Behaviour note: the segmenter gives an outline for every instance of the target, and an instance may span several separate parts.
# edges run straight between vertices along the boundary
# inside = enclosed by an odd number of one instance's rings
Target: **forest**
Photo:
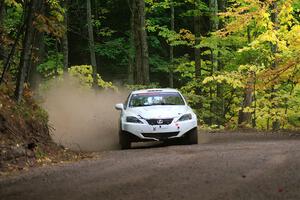
[[[22,104],[31,90],[37,93],[42,89],[46,89],[51,80],[68,75],[79,78],[82,85],[98,90],[112,90],[117,92],[118,88],[127,88],[131,89],[142,88],[169,87],[179,89],[187,99],[190,105],[197,113],[200,126],[210,128],[251,128],[265,130],[296,129],[300,127],[300,0],[72,0],[0,0],[0,74],[1,92],[5,91],[5,87],[11,87],[10,97],[18,104]]]

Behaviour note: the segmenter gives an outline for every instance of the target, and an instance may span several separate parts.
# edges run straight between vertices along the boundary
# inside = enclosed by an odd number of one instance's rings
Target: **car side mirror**
[[[115,109],[118,110],[123,110],[124,109],[124,105],[121,103],[119,103],[115,105]]]

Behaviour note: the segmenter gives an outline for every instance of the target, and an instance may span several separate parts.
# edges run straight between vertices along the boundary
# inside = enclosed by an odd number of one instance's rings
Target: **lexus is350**
[[[180,92],[175,89],[148,89],[144,90],[139,90],[131,92],[124,104],[120,103],[115,105],[116,109],[121,111],[120,118],[119,143],[122,149],[126,149],[130,148],[132,142],[147,141],[163,141],[175,139],[180,139],[189,144],[197,144],[198,140],[197,135],[197,117],[193,110],[188,106],[186,101]]]

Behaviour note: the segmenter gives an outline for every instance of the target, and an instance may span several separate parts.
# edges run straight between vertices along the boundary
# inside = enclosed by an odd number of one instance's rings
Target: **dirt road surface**
[[[217,134],[202,134],[200,138],[200,144],[191,146],[179,145],[171,146],[155,145],[150,148],[139,148],[123,151],[111,151],[100,153],[99,158],[73,163],[35,169],[17,176],[0,178],[0,200],[6,200],[16,199],[29,200],[67,199],[74,200],[80,199],[115,200],[121,199],[128,200],[180,200],[231,199],[251,199],[255,200],[266,199],[300,199],[300,136],[281,136],[266,134],[233,133],[227,134],[219,133]]]

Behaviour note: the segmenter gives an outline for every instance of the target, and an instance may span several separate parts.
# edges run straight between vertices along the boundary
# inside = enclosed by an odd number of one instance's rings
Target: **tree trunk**
[[[211,11],[211,16],[210,21],[211,31],[215,31],[219,29],[219,20],[217,14],[218,16],[218,1],[216,0],[209,0],[209,7]]]
[[[143,62],[142,68],[144,80],[143,79],[143,84],[148,84],[150,83],[149,72],[149,54],[148,49],[147,36],[145,20],[145,4],[144,0],[139,0],[139,5],[141,25],[141,34],[142,52],[142,64]]]
[[[219,20],[217,15],[218,13],[218,1],[216,0],[209,0],[209,6],[211,11],[210,22],[210,28],[211,32],[217,31],[219,28]],[[216,61],[216,55],[214,53],[214,49],[212,49],[211,54],[211,60],[212,66],[214,69],[214,65]]]
[[[6,52],[3,45],[3,31],[4,33],[3,28],[3,22],[5,15],[5,5],[4,0],[0,0],[0,45],[1,43],[0,48],[0,60],[4,61],[6,58],[5,53],[6,55],[5,51]]]
[[[278,17],[277,2],[275,1],[273,1],[271,7],[271,21],[272,21],[274,25],[274,29],[277,30],[278,28]],[[280,128],[280,124],[279,120],[274,120],[272,123],[272,129],[275,130],[279,130]],[[275,57],[275,55],[278,51],[278,44],[273,44],[272,42],[271,46],[271,50],[274,57]],[[273,93],[271,97],[271,101],[276,97],[275,94],[276,90],[273,85],[271,92]],[[277,67],[277,63],[275,59],[274,60],[272,63],[272,69],[276,69]],[[274,105],[275,108],[279,106],[275,105]]]
[[[194,30],[196,38],[196,40],[195,44],[198,45],[200,44],[201,30],[201,17],[199,13],[195,13],[194,20]],[[199,79],[201,76],[201,49],[199,48],[195,48],[194,52],[195,56],[195,75],[196,79]],[[195,5],[195,10],[198,10],[197,5]]]
[[[250,72],[246,86],[246,87],[244,90],[244,98],[242,104],[242,108],[239,112],[238,121],[238,125],[243,125],[246,123],[251,123],[251,113],[249,112],[244,112],[244,109],[251,106],[253,99],[254,86],[255,78],[255,72]],[[251,36],[249,26],[247,30],[247,34],[248,44],[252,43],[251,42]],[[253,120],[252,123],[253,125]]]
[[[219,11],[221,12],[225,12],[226,10],[227,4],[227,0],[217,0],[218,4]],[[224,20],[219,20],[219,28],[221,29],[223,28],[225,23]]]
[[[20,100],[21,101],[23,94],[24,85],[26,74],[28,71],[29,66],[30,68],[31,56],[31,48],[33,40],[34,31],[33,22],[34,18],[34,14],[36,10],[36,3],[39,1],[33,0],[30,1],[26,3],[27,10],[25,19],[26,29],[25,27],[25,32],[23,40],[23,49],[22,49],[20,61],[19,66],[17,77],[15,93],[15,98],[19,104]]]
[[[142,60],[141,43],[140,33],[139,29],[140,25],[140,21],[138,15],[139,15],[137,6],[136,1],[138,0],[133,0],[134,16],[134,38],[135,54],[134,73],[134,83],[137,84],[143,84],[142,67]]]
[[[149,79],[149,58],[148,49],[147,36],[145,22],[145,4],[144,0],[134,0],[133,3],[136,4],[132,7],[135,8],[134,13],[134,26],[135,32],[134,30],[135,54],[135,69],[136,69],[134,78],[136,84],[149,84],[150,80]]]
[[[3,23],[5,15],[5,5],[4,0],[0,0],[0,36],[2,36],[3,30]]]
[[[253,84],[254,82],[253,87],[253,97],[252,101],[254,101],[254,108],[252,122],[252,128],[256,128],[256,118],[257,120],[256,113],[257,106],[256,93],[256,84],[257,80],[256,76],[256,72],[255,71],[253,75],[254,75],[253,81],[254,79]]]
[[[209,7],[211,11],[210,20],[210,28],[211,32],[215,32],[219,27],[219,22],[217,14],[218,14],[218,1],[216,0],[209,0]],[[211,93],[215,92],[214,93],[216,92],[211,89],[213,88],[210,88],[210,97],[211,101],[210,106],[210,111],[213,113],[217,116],[218,114],[218,103],[215,99],[215,97],[213,100],[214,95]],[[211,48],[211,54],[210,58],[211,64],[211,76],[213,75],[215,70],[215,66],[217,63],[217,55],[215,55],[214,50],[216,49]],[[217,122],[218,122],[218,120],[216,121],[215,122],[213,118],[211,118],[210,123],[213,124]]]
[[[32,90],[35,90],[37,87],[41,79],[41,75],[39,74],[37,70],[37,66],[44,62],[45,57],[46,53],[45,54],[44,36],[45,36],[44,33],[38,32],[36,30],[36,32],[33,43],[34,47],[32,51],[33,55],[38,58],[36,62],[32,62],[30,69],[28,73],[28,81]]]
[[[0,0],[0,18],[1,16],[0,21],[0,25],[2,25],[4,15],[5,9],[5,5],[4,0]]]
[[[20,39],[24,31],[26,21],[25,19],[26,15],[22,20],[21,24],[20,24],[18,32],[16,33],[16,37],[13,45],[12,46],[10,51],[8,55],[3,54],[3,56],[5,60],[5,62],[3,66],[3,69],[0,80],[0,85],[3,81],[6,73],[8,71],[10,67],[11,61],[14,55],[18,45]],[[23,15],[25,15],[26,10],[25,12],[26,7],[23,12]]]
[[[195,9],[193,25],[194,25],[194,33],[196,38],[195,41],[195,45],[199,45],[201,41],[201,28],[202,30],[201,22],[202,24],[201,14],[198,6],[199,0],[195,1]],[[197,47],[195,47],[194,50],[195,68],[195,78],[197,82],[198,83],[202,82],[201,81],[201,48]],[[197,84],[196,88],[195,89],[195,94],[200,96],[201,94],[202,96],[202,89],[200,86],[200,84]],[[195,102],[195,109],[201,109],[203,106],[203,102],[201,101],[197,101],[199,102]]]
[[[170,57],[169,74],[169,85],[172,89],[174,86],[173,70],[174,66],[173,68],[174,56],[174,48],[171,44],[170,46],[170,50],[169,48],[170,53]],[[174,31],[175,29],[175,15],[174,4],[172,0],[170,2],[171,18],[171,30]]]
[[[127,0],[131,15],[130,22],[130,28],[129,45],[128,58],[128,68],[127,72],[128,74],[127,78],[128,84],[133,84],[134,82],[134,73],[135,69],[133,68],[135,67],[134,62],[135,49],[134,40],[134,30],[135,26],[134,25],[135,14],[134,12],[136,8],[135,7],[135,3],[132,2],[135,0]]]
[[[88,35],[89,47],[91,60],[93,81],[93,88],[97,88],[98,87],[97,76],[97,66],[95,53],[94,44],[94,39],[93,30],[92,21],[91,4],[91,0],[87,0],[87,17]]]
[[[242,125],[246,123],[251,123],[251,112],[244,112],[244,110],[246,107],[250,107],[252,103],[253,96],[254,80],[254,72],[251,72],[248,78],[248,79],[245,90],[244,91],[244,99],[242,104],[242,108],[239,112],[238,123],[240,125]]]
[[[62,38],[62,43],[63,55],[63,59],[64,71],[67,71],[68,69],[69,61],[69,57],[68,40],[68,7],[69,3],[68,0],[65,0],[63,4],[63,5],[65,9],[64,18],[64,22],[65,32]]]
[[[217,123],[219,126],[224,124],[225,114],[225,102],[223,93],[224,93],[223,89],[224,85],[221,83],[217,83],[217,94],[216,94],[218,101],[217,106],[216,104],[218,114]],[[225,9],[226,1],[227,0],[217,0],[216,3],[215,7],[216,5],[215,12],[221,11],[219,12],[225,12],[226,8]],[[221,60],[221,52],[219,51],[217,55],[217,71],[219,72],[223,71],[224,67],[224,63]],[[224,22],[221,20],[217,19],[217,29],[222,29],[224,25]],[[217,17],[217,13],[215,13],[216,16],[214,17]],[[219,48],[218,46],[217,48]]]
[[[44,33],[39,31],[35,29],[34,29],[34,31],[33,35],[34,35],[32,43],[32,48],[30,57],[33,58],[33,57],[38,59],[33,59],[33,60],[29,68],[28,67],[27,77],[26,81],[29,82],[30,87],[33,91],[34,90],[36,89],[41,78],[40,74],[37,71],[37,66],[42,63],[44,62],[45,54],[45,53]],[[36,12],[38,12],[43,15],[45,15],[45,8],[44,1],[38,1],[35,8]]]

